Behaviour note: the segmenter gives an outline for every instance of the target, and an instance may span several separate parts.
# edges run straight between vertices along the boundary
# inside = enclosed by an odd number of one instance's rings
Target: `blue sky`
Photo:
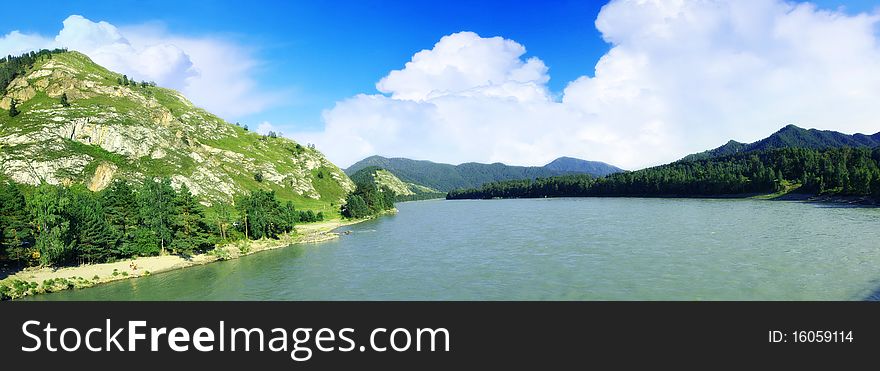
[[[117,26],[150,23],[162,25],[171,33],[186,35],[212,35],[231,40],[250,48],[261,63],[255,74],[264,89],[286,90],[290,99],[264,112],[229,119],[255,124],[266,121],[299,129],[317,129],[321,126],[320,113],[337,101],[356,94],[375,92],[375,83],[391,70],[401,68],[414,52],[431,47],[441,36],[460,31],[473,31],[483,36],[504,36],[526,45],[529,55],[539,55],[550,67],[552,90],[561,90],[567,82],[590,71],[583,67],[593,65],[608,47],[592,24],[604,2],[578,1],[552,1],[536,3],[501,1],[383,1],[379,2],[349,1],[242,2],[236,1],[74,1],[56,4],[34,15],[14,20],[3,19],[0,33],[19,30],[25,33],[56,34],[61,27],[61,21],[71,14],[79,14],[93,21],[106,21]]]
[[[344,166],[365,155],[406,156],[447,162],[496,161],[520,164],[539,164],[563,155],[606,161],[632,169],[663,162],[732,140],[755,141],[787,123],[845,131],[872,131],[866,108],[874,103],[873,88],[855,86],[873,81],[862,72],[876,70],[877,2],[869,1],[817,0],[815,8],[781,0],[698,2],[640,2],[620,0],[603,9],[606,1],[296,1],[71,1],[55,3],[26,17],[0,19],[0,53],[19,48],[48,46],[62,38],[85,48],[93,59],[101,60],[101,48],[121,41],[129,50],[121,59],[141,66],[117,65],[108,67],[182,90],[192,100],[231,121],[279,130],[299,141],[316,143],[333,160]],[[432,64],[463,70],[454,79],[424,72]],[[423,49],[432,62],[404,69],[404,65]],[[470,60],[458,61],[442,49],[461,46]],[[401,73],[380,93],[375,85],[396,70]],[[783,71],[799,71],[806,79],[785,78]],[[467,69],[482,67],[496,69],[475,75]],[[613,39],[618,47],[615,53],[603,38]],[[838,86],[848,81],[846,73],[852,74],[852,86]],[[804,91],[823,91],[825,95],[804,95]],[[427,81],[439,81],[439,86],[421,86]],[[658,27],[666,31],[663,37],[655,37]],[[496,61],[483,67],[483,57]],[[738,22],[749,26],[727,29]],[[782,85],[766,86],[777,78]],[[603,55],[607,63],[596,66]]]

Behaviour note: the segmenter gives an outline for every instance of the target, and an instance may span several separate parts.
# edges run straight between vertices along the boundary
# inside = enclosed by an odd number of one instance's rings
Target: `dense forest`
[[[858,134],[851,135],[828,130],[806,129],[793,125],[788,125],[767,137],[752,143],[742,143],[732,140],[717,148],[687,156],[681,161],[689,161],[700,160],[737,154],[765,151],[773,149],[788,148],[824,149],[848,147],[857,148],[874,148],[880,145],[880,132],[872,135]]]
[[[36,52],[32,51],[18,56],[10,56],[0,58],[0,97],[6,94],[8,85],[17,77],[23,75],[28,69],[32,67],[35,62],[44,58],[51,59],[53,54],[66,52],[66,49],[62,49],[48,50],[44,49]]]
[[[296,210],[292,202],[280,203],[273,192],[257,190],[236,198],[233,204],[218,203],[209,208],[204,207],[184,184],[176,191],[167,178],[159,180],[147,180],[138,187],[118,179],[102,192],[92,192],[80,185],[67,187],[44,184],[36,187],[19,185],[6,181],[0,185],[0,264],[57,266],[76,264],[109,262],[136,256],[150,256],[169,253],[185,255],[208,251],[220,243],[243,239],[273,238],[292,231],[296,223],[324,220],[323,213],[309,210]]]
[[[363,218],[377,215],[382,212],[394,208],[395,193],[386,187],[378,188],[375,183],[371,182],[356,182],[356,190],[347,196],[346,202],[341,208],[341,214],[347,218]]]
[[[450,191],[446,199],[531,198],[535,197],[590,196],[708,196],[782,192],[797,188],[797,192],[821,195],[869,196],[880,200],[880,147],[872,149],[843,147],[827,149],[787,148],[761,151],[693,161],[681,161],[666,165],[631,172],[619,173],[600,178],[578,175],[489,183],[479,188]]]

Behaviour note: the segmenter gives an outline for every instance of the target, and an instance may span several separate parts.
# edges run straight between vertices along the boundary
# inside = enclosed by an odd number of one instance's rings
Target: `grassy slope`
[[[69,94],[70,108],[62,109],[58,98],[47,95],[46,91],[38,89],[34,97],[19,104],[20,115],[12,118],[4,111],[0,116],[0,136],[11,134],[24,135],[37,132],[52,124],[41,111],[51,110],[63,112],[66,120],[72,118],[97,117],[111,112],[115,115],[111,125],[143,126],[145,118],[155,117],[164,108],[183,123],[184,127],[169,127],[168,130],[184,132],[183,142],[191,137],[201,144],[244,155],[256,166],[273,166],[281,174],[301,172],[291,160],[302,156],[322,156],[317,151],[284,138],[266,138],[228,123],[193,105],[175,91],[158,87],[119,87],[116,79],[122,76],[96,64],[80,53],[69,52],[53,55],[52,60],[39,60],[28,73],[39,69],[49,62],[71,67],[75,74],[73,79],[89,82],[116,92],[129,89],[149,100],[154,98],[160,107],[149,107],[129,97],[104,94],[74,99]],[[51,148],[33,147],[31,153],[37,153],[41,160],[48,161],[75,155],[88,155],[92,160],[79,174],[67,174],[72,181],[83,182],[89,179],[100,163],[113,163],[125,177],[138,178],[132,174],[143,176],[169,176],[194,173],[200,166],[186,152],[166,151],[165,158],[155,159],[148,156],[133,158],[108,151],[98,146],[67,139],[55,144]],[[344,177],[343,173],[329,163],[307,172],[312,185],[320,195],[318,199],[307,197],[282,184],[270,182],[256,182],[253,171],[242,171],[238,163],[223,163],[218,165],[224,170],[222,176],[232,180],[241,189],[273,189],[280,199],[294,201],[298,208],[323,211],[330,216],[338,216],[339,199],[343,198],[346,191],[329,173],[335,172]],[[0,146],[0,150],[13,154],[22,153],[31,146],[46,146],[40,143],[27,143],[10,146]],[[223,133],[200,132],[197,123],[204,120],[220,127]],[[33,86],[37,79],[30,79],[29,84]]]

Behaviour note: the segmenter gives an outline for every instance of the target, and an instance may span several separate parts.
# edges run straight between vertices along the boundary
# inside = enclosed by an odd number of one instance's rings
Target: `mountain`
[[[404,182],[387,170],[374,166],[370,166],[359,170],[351,175],[351,179],[357,184],[372,183],[379,189],[386,187],[394,192],[396,200],[400,201],[422,199],[437,198],[441,198],[445,197],[445,192],[441,192],[435,189],[412,183]]]
[[[607,164],[603,162],[591,161],[568,157],[559,157],[543,167],[553,170],[570,173],[584,173],[599,177],[624,171],[624,170],[612,165]]]
[[[354,164],[345,170],[347,174],[351,175],[366,167],[378,167],[389,171],[405,182],[416,184],[435,189],[444,192],[454,189],[478,187],[489,182],[508,180],[542,178],[578,172],[584,172],[594,176],[605,176],[607,172],[617,168],[606,164],[590,162],[576,159],[558,161],[558,159],[547,166],[539,167],[512,166],[499,163],[488,164],[476,163],[467,163],[455,165],[403,158],[388,158],[380,156],[371,156]],[[595,173],[583,170],[584,166],[591,166],[598,164],[606,165],[608,167],[597,166],[601,171]],[[555,163],[558,167],[581,168],[581,170],[553,169],[548,166]],[[581,161],[591,165],[584,165]]]
[[[148,177],[169,177],[175,187],[184,184],[207,202],[230,199],[235,195],[251,189],[274,190],[279,198],[298,202],[298,207],[314,208],[339,204],[354,187],[353,181],[315,149],[275,135],[263,136],[232,124],[194,105],[178,92],[148,83],[133,83],[127,77],[100,67],[80,52],[64,52],[40,54],[28,65],[10,75],[15,77],[1,91],[0,108],[7,111],[0,114],[0,174],[20,183],[36,185],[43,181],[53,184],[83,184],[96,191],[104,188],[114,179],[126,179],[137,183]],[[11,117],[13,99],[20,114]],[[9,61],[0,65],[8,68]]]
[[[766,138],[752,143],[740,143],[732,140],[720,147],[699,153],[686,156],[680,161],[690,161],[721,157],[738,153],[746,153],[772,149],[789,148],[825,149],[842,147],[869,148],[880,146],[880,132],[872,135],[858,134],[850,135],[828,130],[805,129],[792,125],[788,125]]]

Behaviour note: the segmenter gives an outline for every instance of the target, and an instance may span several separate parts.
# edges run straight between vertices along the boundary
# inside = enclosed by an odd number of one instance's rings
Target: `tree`
[[[252,239],[271,238],[275,238],[279,234],[285,232],[284,228],[286,224],[282,215],[282,208],[280,204],[276,199],[274,191],[255,190],[248,195],[239,198],[236,202],[236,208],[238,208],[243,218],[242,226],[247,236]]]
[[[291,201],[287,201],[282,209],[282,218],[285,224],[284,228],[286,232],[290,232],[295,230],[295,223],[299,220],[299,216],[296,210],[294,205]]]
[[[10,106],[10,108],[8,112],[10,117],[16,117],[20,112],[17,107],[17,102],[15,99],[11,99]]]
[[[341,211],[342,215],[348,218],[354,219],[358,218],[362,218],[367,216],[371,214],[371,211],[362,197],[357,194],[353,193],[346,197],[346,203],[342,206]]]
[[[75,237],[75,250],[80,261],[91,263],[108,261],[113,255],[112,248],[116,246],[118,238],[105,217],[104,211],[101,204],[90,191],[84,189],[77,192],[73,192],[71,212],[72,216],[72,227]]]
[[[69,107],[70,105],[70,103],[68,101],[68,99],[66,93],[62,93],[60,100],[61,105],[64,107]]]
[[[134,192],[128,182],[124,180],[114,180],[101,194],[100,199],[106,219],[111,226],[118,231],[123,239],[128,239],[133,231],[138,227],[139,219],[139,206],[137,198]]]
[[[262,172],[259,171],[254,174],[254,180],[258,182],[262,182],[264,178]]]
[[[195,251],[202,251],[207,249],[210,240],[207,226],[204,221],[204,211],[202,206],[192,194],[186,185],[184,184],[177,193],[174,202],[174,208],[176,211],[176,218],[174,238],[172,244],[173,252],[179,254],[190,254]]]
[[[174,218],[176,213],[174,201],[176,195],[168,177],[161,180],[149,179],[145,181],[139,193],[140,216],[146,228],[150,229],[158,240],[161,254],[165,254],[166,248],[172,242],[173,236]]]
[[[129,85],[129,80],[127,76],[128,75],[123,75],[122,81],[122,85],[126,86]]]
[[[27,206],[25,198],[14,183],[7,182],[0,187],[0,248],[5,251],[8,258],[14,262],[21,264],[29,262],[31,258],[31,254],[28,248],[33,246],[33,237],[29,223],[29,218]]]
[[[70,222],[65,216],[70,206],[70,201],[67,190],[59,187],[43,183],[36,190],[31,198],[29,207],[34,225],[35,237],[35,248],[38,254],[41,265],[57,265],[65,263],[72,257],[72,243],[70,233]]]
[[[223,202],[218,202],[213,206],[214,210],[213,220],[219,231],[221,240],[226,241],[228,238],[227,233],[228,229],[237,219],[237,214],[234,208],[229,203]]]

